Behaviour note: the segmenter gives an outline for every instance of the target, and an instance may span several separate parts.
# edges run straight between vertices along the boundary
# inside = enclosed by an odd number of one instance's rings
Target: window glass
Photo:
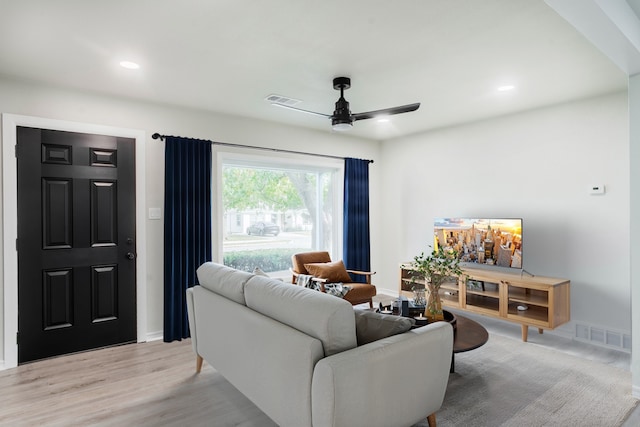
[[[294,161],[286,157],[281,158],[227,154],[219,160],[220,196],[220,220],[219,229],[222,235],[221,256],[223,264],[245,271],[252,271],[257,267],[272,276],[287,278],[291,264],[291,257],[294,253],[315,250],[325,250],[335,255],[341,246],[342,224],[342,185],[343,177],[342,162],[331,161],[318,164],[318,158]],[[336,212],[340,213],[336,219]]]

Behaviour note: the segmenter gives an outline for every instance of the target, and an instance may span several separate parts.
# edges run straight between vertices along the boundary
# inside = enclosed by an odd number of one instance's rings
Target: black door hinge
[[[16,332],[16,345],[19,345],[19,332]]]

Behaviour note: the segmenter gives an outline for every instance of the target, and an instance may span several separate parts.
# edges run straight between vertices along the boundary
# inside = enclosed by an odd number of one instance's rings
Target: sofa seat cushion
[[[353,308],[350,303],[342,299],[299,286],[295,286],[262,276],[252,276],[244,286],[246,305],[253,310],[296,329],[321,341],[324,349],[325,356],[348,350],[357,346]]]
[[[365,344],[408,331],[415,323],[414,319],[399,316],[382,314],[367,310],[354,310],[355,316],[357,342],[358,346]]]
[[[206,262],[199,267],[196,272],[198,279],[200,285],[214,292],[240,304],[245,305],[244,288],[246,283],[253,275],[250,273],[241,271],[219,264],[211,262]]]
[[[305,268],[312,276],[323,279],[326,279],[328,283],[347,283],[353,281],[347,270],[342,260],[334,262],[318,263],[310,263],[304,264]]]

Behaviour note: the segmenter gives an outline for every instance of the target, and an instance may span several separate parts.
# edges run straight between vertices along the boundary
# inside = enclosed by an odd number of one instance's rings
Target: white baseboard
[[[163,339],[163,331],[155,331],[157,332],[147,333],[146,337],[146,341],[149,342],[150,341],[154,341]]]

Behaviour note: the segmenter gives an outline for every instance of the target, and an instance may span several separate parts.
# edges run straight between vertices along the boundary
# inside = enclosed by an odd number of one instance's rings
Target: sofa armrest
[[[453,333],[451,325],[445,321],[432,324],[374,342],[324,358],[318,362],[314,370],[312,388],[312,409],[313,425],[317,427],[358,425],[377,426],[410,426],[437,411],[442,404],[447,386],[452,355]]]
[[[376,272],[364,271],[347,269],[346,271],[349,273],[351,273],[361,275],[371,276],[376,274]]]
[[[376,272],[368,272],[364,271],[354,270],[347,269],[347,272],[353,274],[357,275],[366,276],[366,283],[371,284],[371,276],[376,274]]]

